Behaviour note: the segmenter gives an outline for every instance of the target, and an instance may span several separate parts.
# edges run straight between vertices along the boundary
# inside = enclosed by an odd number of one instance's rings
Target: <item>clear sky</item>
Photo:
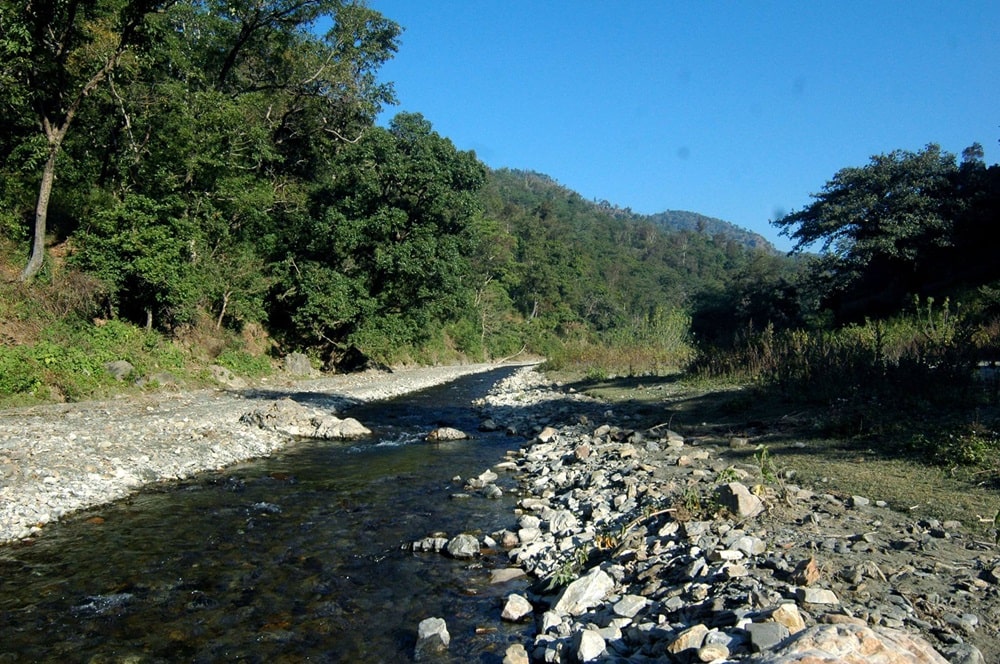
[[[1000,6],[997,0],[818,1],[524,0],[369,0],[369,5],[405,28],[398,55],[383,67],[381,78],[394,83],[400,105],[384,112],[382,122],[400,111],[423,113],[437,131],[494,168],[508,167],[543,172],[588,199],[605,200],[644,214],[679,208],[718,217],[763,234],[783,250],[791,246],[768,221],[805,205],[840,168],[865,165],[872,155],[899,149],[917,151],[933,141],[956,155],[975,141],[984,145],[987,164],[1000,161]]]

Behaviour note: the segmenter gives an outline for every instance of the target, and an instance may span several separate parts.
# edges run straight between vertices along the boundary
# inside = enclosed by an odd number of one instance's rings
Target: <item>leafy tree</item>
[[[159,315],[170,325],[190,320],[197,302],[198,290],[192,248],[197,245],[197,228],[182,213],[182,206],[179,200],[155,201],[140,195],[129,195],[119,204],[108,207],[91,216],[76,237],[81,247],[73,259],[76,263],[112,286],[112,306],[127,313],[140,312],[144,315],[147,329],[151,329]]]
[[[81,262],[110,279],[114,308],[125,316],[143,316],[167,327],[177,320],[171,312],[188,311],[193,303],[210,310],[218,325],[260,320],[266,316],[265,298],[275,267],[287,258],[279,242],[287,222],[306,216],[310,193],[332,176],[337,154],[369,129],[382,104],[392,100],[392,86],[376,81],[375,71],[395,50],[400,27],[361,4],[336,0],[280,0],[273,2],[195,2],[180,0],[157,18],[155,46],[131,63],[128,78],[110,77],[79,116],[92,130],[65,144],[66,161],[76,166],[69,181],[91,204],[75,206],[75,218],[85,220],[75,242]],[[167,234],[179,233],[187,244],[178,263],[178,285],[152,274],[136,289],[109,266],[127,265],[138,280],[138,268],[158,268],[153,262],[138,260],[115,226],[103,221],[114,218],[148,238],[160,225]],[[154,212],[136,201],[170,202]],[[292,255],[292,263],[303,266],[309,259]]]
[[[387,129],[373,128],[338,154],[332,167],[336,177],[317,194],[314,213],[300,217],[285,244],[289,247],[278,303],[295,327],[311,333],[314,341],[324,341],[331,350],[353,344],[374,356],[390,350],[382,344],[400,346],[420,340],[434,321],[441,322],[456,314],[467,299],[470,250],[474,244],[470,229],[480,213],[474,192],[485,180],[485,169],[472,153],[458,151],[451,142],[433,131],[429,122],[418,114],[399,114]]]
[[[24,4],[5,0],[0,7],[0,31],[4,36],[0,43],[0,54],[6,56],[0,63],[0,91],[0,101],[5,111],[20,119],[31,117],[44,136],[44,146],[28,137],[24,139],[38,146],[44,157],[35,211],[33,240],[31,256],[21,274],[22,282],[31,279],[42,267],[49,206],[59,157],[67,134],[88,97],[137,47],[149,39],[144,29],[149,15],[170,5],[173,0],[99,0],[92,2],[45,0]],[[5,142],[18,142],[8,137]]]
[[[867,166],[841,169],[824,187],[812,204],[775,222],[784,234],[796,240],[796,251],[821,243],[821,257],[813,271],[813,281],[822,291],[824,301],[844,320],[856,320],[868,315],[883,316],[899,311],[912,295],[930,295],[957,285],[941,277],[971,259],[969,239],[961,239],[971,228],[980,229],[984,222],[982,205],[985,181],[974,182],[973,174],[986,168],[959,167],[954,156],[931,144],[920,152],[897,151],[873,157]]]

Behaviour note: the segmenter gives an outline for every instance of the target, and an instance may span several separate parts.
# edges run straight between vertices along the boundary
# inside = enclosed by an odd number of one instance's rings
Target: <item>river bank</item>
[[[286,434],[240,423],[240,418],[252,408],[288,397],[332,412],[351,404],[382,400],[495,368],[489,363],[344,374],[309,380],[274,377],[251,388],[186,391],[161,390],[142,396],[105,401],[47,405],[7,410],[0,414],[0,544],[37,535],[45,525],[71,513],[125,497],[144,486],[158,482],[182,479],[201,471],[220,468],[244,460],[269,455],[291,440]]]
[[[877,484],[863,495],[795,484],[740,438],[720,439],[670,431],[667,415],[651,423],[624,404],[610,406],[526,368],[498,384],[475,406],[500,429],[519,433],[526,441],[479,477],[468,478],[464,500],[490,500],[490,476],[503,475],[504,496],[516,495],[516,508],[506,528],[485,533],[472,522],[460,537],[475,533],[467,571],[498,581],[488,595],[501,597],[494,618],[522,625],[529,638],[506,649],[504,661],[723,662],[802,662],[779,648],[828,649],[885,663],[984,664],[1000,658],[1000,560],[993,545],[958,522],[942,522],[890,509],[880,498]],[[332,377],[311,381],[285,381],[248,390],[150,394],[146,398],[8,410],[0,421],[0,520],[9,538],[38,536],[44,525],[66,513],[122,497],[149,483],[183,477],[281,449],[288,436],[239,422],[250,409],[285,397],[326,410],[389,397],[492,368],[476,365]],[[502,591],[503,579],[527,573],[531,588]],[[847,656],[816,661],[855,662]]]
[[[498,609],[498,618],[532,625],[531,641],[509,647],[504,662],[768,662],[878,662],[902,664],[983,664],[1000,659],[1000,562],[995,545],[958,521],[940,521],[891,509],[874,483],[864,495],[843,495],[824,487],[798,486],[792,473],[770,464],[765,450],[749,454],[747,438],[724,439],[679,435],[666,425],[646,426],[625,406],[613,408],[549,381],[537,373],[524,371],[501,384],[479,406],[495,423],[525,432],[531,439],[493,470],[514,473],[522,490],[510,526],[483,541],[487,549],[499,544],[512,566],[526,571],[534,582],[529,592],[512,592]]]

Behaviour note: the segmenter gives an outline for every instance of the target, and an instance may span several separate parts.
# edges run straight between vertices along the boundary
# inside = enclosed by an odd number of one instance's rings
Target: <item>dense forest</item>
[[[395,95],[378,70],[398,49],[401,27],[361,3],[344,0],[202,1],[123,0],[0,2],[0,257],[4,279],[0,302],[0,394],[35,394],[46,384],[55,398],[82,398],[98,388],[101,362],[169,346],[149,364],[179,366],[184,352],[243,371],[260,370],[268,358],[304,350],[318,367],[346,369],[361,364],[502,358],[524,350],[598,373],[645,373],[687,368],[703,376],[734,375],[800,394],[816,392],[818,371],[827,390],[912,382],[916,369],[967,375],[976,363],[996,358],[1000,313],[1000,267],[991,244],[1000,206],[1000,166],[985,164],[979,143],[958,157],[931,143],[918,152],[896,151],[834,173],[808,206],[773,222],[798,245],[787,257],[758,236],[694,212],[640,215],[606,201],[588,201],[543,173],[489,169],[471,152],[459,150],[418,113],[400,113],[382,127],[376,120]]]

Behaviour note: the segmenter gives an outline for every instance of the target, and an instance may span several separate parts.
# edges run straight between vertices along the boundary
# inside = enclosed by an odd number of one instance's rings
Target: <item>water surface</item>
[[[522,639],[521,628],[499,622],[501,598],[518,586],[489,587],[488,568],[507,564],[501,551],[469,563],[434,554],[413,554],[400,546],[436,531],[486,533],[512,525],[512,499],[451,499],[463,486],[452,478],[475,476],[495,463],[520,440],[475,432],[479,419],[467,405],[514,369],[499,369],[383,403],[358,407],[349,412],[375,431],[373,438],[351,443],[299,441],[271,457],[146,490],[130,498],[48,526],[34,543],[0,548],[0,661],[141,662],[388,662],[411,661],[418,621],[435,615],[447,619],[453,645],[442,661],[499,663],[508,644]],[[476,433],[474,440],[435,445],[424,443],[421,436],[440,424]],[[508,478],[500,486],[514,487]]]

